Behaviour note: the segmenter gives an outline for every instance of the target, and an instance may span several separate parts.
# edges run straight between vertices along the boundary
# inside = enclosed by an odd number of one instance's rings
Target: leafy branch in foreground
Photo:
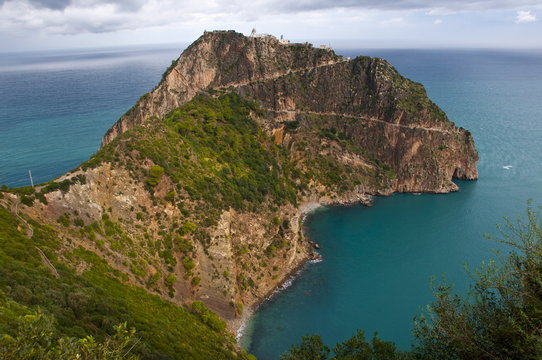
[[[542,222],[539,211],[534,211],[529,201],[526,213],[526,219],[511,220],[506,218],[503,226],[497,226],[502,237],[496,240],[512,248],[510,254],[496,262],[484,263],[481,268],[473,272],[475,282],[467,299],[452,294],[450,286],[445,285],[440,286],[435,293],[437,299],[428,309],[427,313],[417,318],[415,331],[419,344],[417,351],[420,357],[432,359],[539,359],[542,355]]]
[[[56,330],[53,326],[53,318],[39,311],[35,313],[19,317],[17,321],[17,333],[13,336],[2,334],[0,338],[0,358],[7,360],[27,359],[29,360],[78,359],[101,360],[136,360],[140,358],[130,353],[135,343],[134,339],[135,329],[128,330],[125,322],[115,327],[115,334],[98,343],[91,335],[80,339],[69,337],[56,338]]]

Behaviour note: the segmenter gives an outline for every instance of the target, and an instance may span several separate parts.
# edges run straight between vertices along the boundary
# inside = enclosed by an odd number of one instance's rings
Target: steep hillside
[[[14,189],[4,195],[5,207],[24,214],[34,225],[54,231],[55,244],[47,254],[76,278],[88,279],[89,286],[100,286],[107,278],[119,290],[113,293],[121,297],[123,291],[141,294],[141,300],[188,306],[197,299],[215,311],[234,328],[237,319],[276,288],[292,272],[313,255],[311,244],[302,235],[302,209],[306,203],[336,204],[367,203],[371,195],[404,192],[445,192],[458,190],[451,178],[475,179],[477,156],[472,136],[449,121],[444,113],[428,99],[422,86],[405,79],[383,60],[367,58],[345,59],[326,49],[316,49],[308,44],[283,44],[271,36],[249,37],[233,32],[208,32],[185,50],[166,72],[160,84],[133,107],[105,135],[102,148],[90,159],[72,172],[35,188]],[[208,351],[226,351],[227,356],[236,356],[226,335]],[[35,239],[36,235],[12,217],[18,236]],[[191,312],[174,305],[162,305],[180,314],[208,319],[197,310]],[[130,325],[147,329],[151,323],[130,321]],[[173,315],[156,312],[157,320]],[[217,334],[222,328],[207,324]],[[14,297],[9,288],[4,289],[8,296]]]
[[[14,335],[17,331],[17,317],[33,313],[38,308],[53,316],[55,335],[82,337],[93,335],[99,340],[114,333],[114,326],[124,322],[137,329],[136,337],[138,341],[130,353],[150,359],[241,359],[246,357],[240,354],[224,331],[226,324],[215,316],[210,316],[210,311],[195,303],[186,309],[174,305],[137,287],[127,284],[127,276],[111,267],[100,256],[80,245],[79,234],[67,234],[18,214],[18,204],[13,196],[0,194],[0,337],[4,334]]]

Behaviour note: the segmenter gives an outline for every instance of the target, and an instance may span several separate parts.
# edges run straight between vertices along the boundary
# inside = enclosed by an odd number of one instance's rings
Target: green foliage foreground
[[[416,335],[419,342],[418,353],[427,359],[542,359],[542,220],[538,211],[533,210],[529,203],[525,220],[519,219],[514,222],[506,218],[504,226],[499,227],[501,238],[496,240],[510,247],[510,254],[498,262],[493,261],[483,264],[481,268],[473,273],[475,281],[467,300],[452,294],[449,286],[445,285],[438,287],[436,294],[436,300],[425,315],[418,317],[416,325]]]
[[[333,350],[334,355],[331,359],[334,360],[402,360],[413,359],[412,354],[398,350],[393,343],[380,340],[376,333],[370,342],[366,341],[363,331],[358,331],[354,336],[345,342],[336,344]],[[301,344],[292,346],[292,348],[281,356],[280,360],[326,360],[330,359],[330,347],[326,347],[319,335],[303,336]]]
[[[494,239],[510,248],[508,257],[499,257],[499,261],[489,261],[472,273],[474,281],[468,297],[463,298],[453,293],[451,287],[445,284],[438,287],[434,291],[436,299],[426,312],[415,319],[415,332],[417,343],[409,353],[398,351],[392,343],[380,341],[376,335],[371,342],[366,342],[361,331],[348,341],[335,345],[333,359],[339,360],[414,359],[486,360],[493,359],[542,359],[542,219],[539,212],[534,210],[529,204],[525,219],[519,219],[514,222],[506,218],[503,226],[498,227],[502,238]],[[293,346],[280,360],[329,360],[331,352],[318,335],[303,337],[301,344]]]
[[[126,323],[116,326],[114,335],[99,343],[91,335],[81,339],[64,337],[59,338],[55,336],[56,330],[53,325],[53,318],[39,311],[18,318],[16,322],[17,326],[17,333],[14,337],[5,333],[0,339],[0,358],[4,360],[17,360],[21,359],[30,360],[81,359],[96,360],[138,360],[139,357],[130,353],[137,342],[134,338],[135,329],[127,330]],[[3,311],[10,308],[17,307],[17,304],[3,297],[0,305]]]

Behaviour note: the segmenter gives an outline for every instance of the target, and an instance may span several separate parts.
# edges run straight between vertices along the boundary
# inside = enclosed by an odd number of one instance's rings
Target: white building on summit
[[[289,44],[290,42],[289,40],[285,39],[284,38],[282,34],[279,40],[280,43],[283,44]]]

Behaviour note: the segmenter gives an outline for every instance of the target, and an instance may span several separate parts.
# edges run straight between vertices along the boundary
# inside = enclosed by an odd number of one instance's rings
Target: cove
[[[319,209],[306,220],[305,234],[321,245],[322,262],[307,265],[291,286],[260,306],[247,327],[241,344],[260,359],[273,360],[307,334],[319,333],[328,345],[348,339],[357,329],[364,330],[369,338],[376,330],[382,339],[395,342],[400,348],[408,349],[413,340],[413,317],[433,300],[429,281],[433,275],[439,281],[443,276],[460,293],[465,293],[471,281],[464,268],[466,263],[474,269],[482,262],[495,257],[493,250],[499,248],[499,244],[484,237],[486,233],[498,236],[495,225],[502,222],[502,216],[514,217],[523,213],[528,199],[533,199],[536,206],[542,204],[542,163],[539,158],[542,135],[542,106],[538,100],[542,90],[542,56],[541,52],[376,50],[365,54],[387,58],[404,75],[425,85],[431,99],[444,109],[452,121],[472,131],[480,156],[479,168],[480,178],[477,182],[458,182],[460,192],[443,195],[396,194],[386,198],[375,198],[373,207],[354,206]]]

